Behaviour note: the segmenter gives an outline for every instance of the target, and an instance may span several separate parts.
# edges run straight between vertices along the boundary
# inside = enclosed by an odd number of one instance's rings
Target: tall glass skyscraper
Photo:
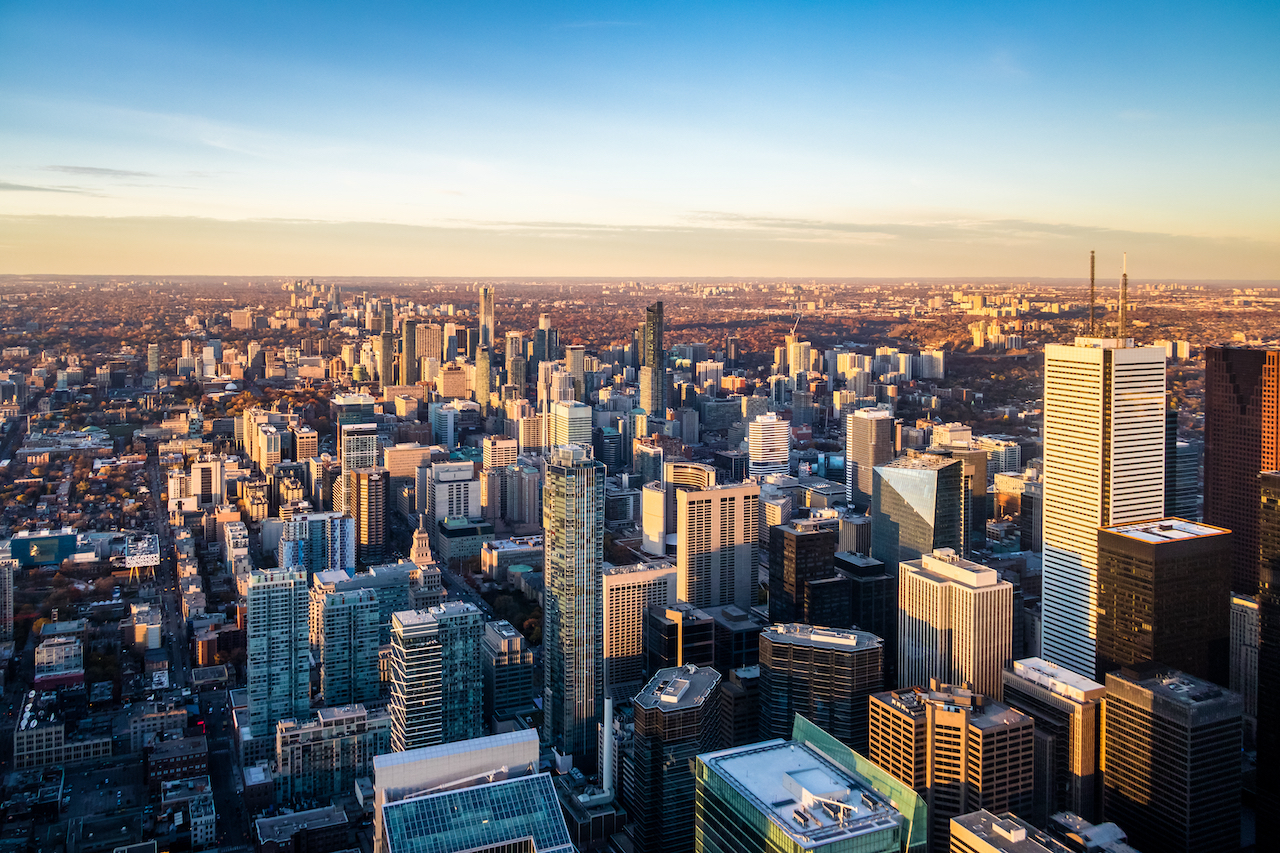
[[[663,303],[658,301],[646,309],[641,345],[642,363],[639,407],[652,417],[665,417],[666,412],[665,387],[666,356],[663,337],[664,327]]]
[[[597,726],[602,716],[604,687],[602,610],[600,592],[603,553],[605,465],[592,457],[589,448],[574,444],[553,448],[547,465],[543,501],[543,518],[545,553],[545,596],[544,637],[545,671],[543,740],[563,754],[572,754],[579,766],[594,767],[597,748]]]
[[[250,573],[246,596],[246,626],[248,701],[251,734],[256,737],[273,737],[277,721],[288,718],[306,719],[310,712],[309,597],[306,572],[282,570],[260,570]]]
[[[496,329],[494,303],[494,289],[490,287],[483,287],[480,289],[479,306],[479,345],[492,348],[496,342]]]
[[[402,344],[399,382],[403,385],[413,385],[419,380],[419,369],[417,351],[417,321],[406,319],[402,325]]]

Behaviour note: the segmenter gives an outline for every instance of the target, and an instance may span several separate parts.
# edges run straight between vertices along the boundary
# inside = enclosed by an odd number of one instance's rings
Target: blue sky
[[[1071,275],[1089,250],[1134,252],[1134,267],[1150,276],[1280,279],[1279,4],[1143,4],[675,3],[614,4],[32,3],[0,3],[0,272],[290,273],[314,258],[316,274],[879,275]],[[323,228],[325,251],[299,236],[307,222]]]

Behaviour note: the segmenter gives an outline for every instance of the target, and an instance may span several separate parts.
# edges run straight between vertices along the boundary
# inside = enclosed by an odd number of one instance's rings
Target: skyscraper
[[[962,558],[950,549],[939,549],[919,560],[900,563],[899,584],[899,629],[897,679],[901,686],[922,686],[934,679],[945,683],[968,684],[976,692],[999,699],[1002,694],[1002,671],[1011,658],[1013,622],[1013,587],[994,570]]]
[[[1258,472],[1280,469],[1280,350],[1245,349],[1211,346],[1205,349],[1204,444],[1204,522],[1233,531],[1232,591],[1253,594],[1258,584],[1259,524],[1260,498]]]
[[[283,521],[278,556],[279,568],[301,571],[308,576],[323,571],[336,570],[351,571],[356,567],[356,540],[354,519],[341,512],[322,512],[296,515]]]
[[[1229,683],[1230,587],[1232,563],[1231,531],[1174,517],[1160,520],[1100,528],[1098,535],[1097,652],[1097,678],[1121,667],[1153,660],[1224,686]]]
[[[1139,670],[1127,669],[1107,674],[1102,750],[1105,816],[1122,826],[1137,849],[1177,853],[1202,853],[1238,849],[1240,841],[1240,794],[1241,706],[1239,696],[1205,681],[1167,668],[1152,666]],[[1274,767],[1258,773],[1274,776]]]
[[[833,629],[793,623],[773,625],[760,633],[760,679],[759,683],[760,733],[763,738],[784,736],[791,728],[796,714],[802,715],[856,751],[865,754],[867,749],[868,697],[884,688],[883,643],[880,637],[854,629]]]
[[[480,611],[471,603],[452,601],[424,611],[406,611],[393,614],[391,636],[391,676],[392,750],[399,751],[480,737],[483,729],[483,677],[480,654],[484,623]]]
[[[1131,339],[1077,338],[1075,345],[1047,345],[1045,349],[1043,539],[1044,543],[1042,657],[1079,673],[1095,672],[1098,528],[1162,517],[1164,504],[1165,354],[1162,347],[1137,347]]]
[[[492,391],[492,350],[487,346],[483,345],[477,348],[475,359],[475,368],[473,388],[476,401],[480,406],[482,416],[486,414],[489,410]]]
[[[789,423],[781,419],[774,413],[768,413],[758,416],[748,424],[749,475],[755,477],[771,474],[788,474],[790,467],[790,444],[791,436]]]
[[[593,767],[604,694],[602,610],[599,595],[603,556],[605,466],[591,457],[589,449],[576,444],[554,447],[548,459],[543,496],[543,519],[545,554],[544,664],[545,670],[543,740],[565,755],[572,754],[582,766]]]
[[[642,362],[639,407],[652,418],[665,418],[667,409],[666,390],[666,353],[664,345],[664,323],[663,304],[660,300],[646,309],[644,322],[642,326],[641,354]]]
[[[826,522],[811,520],[797,520],[786,524],[769,527],[769,616],[772,622],[799,622],[827,627],[847,627],[851,607],[849,582],[833,570],[839,532]]]
[[[375,565],[384,561],[386,555],[387,517],[390,501],[389,473],[385,468],[373,466],[345,472],[342,477],[345,510],[354,519],[357,562],[362,565]]]
[[[1025,812],[1031,805],[1033,789],[1034,721],[1025,713],[960,687],[933,682],[929,687],[914,687],[872,695],[870,702],[869,758],[900,781],[915,790],[928,803],[930,851],[948,851],[951,818],[983,808],[996,812]]]
[[[962,462],[949,456],[930,453],[912,453],[876,467],[871,509],[872,557],[883,562],[889,574],[898,577],[898,562],[916,560],[942,547],[962,552],[965,491]]]
[[[1102,684],[1037,658],[1015,661],[1003,674],[1004,701],[1033,717],[1035,724],[1035,799],[1027,818],[1042,824],[1053,814],[1067,810],[1094,822],[1100,813],[1101,795],[1100,759],[1102,708],[1106,690]]]
[[[759,514],[759,485],[751,483],[714,486],[704,489],[675,489],[675,529],[677,537],[677,569],[679,598],[699,608],[734,604],[747,611],[756,601],[757,581]]]
[[[845,417],[845,454],[846,502],[849,506],[865,510],[871,504],[874,482],[874,467],[890,462],[894,457],[894,419],[890,412],[880,409],[859,409]]]
[[[1269,768],[1280,767],[1280,471],[1270,471],[1260,474],[1260,510],[1258,520],[1259,542],[1258,630],[1257,699],[1257,759],[1259,767]],[[1258,773],[1258,782],[1260,831],[1273,832],[1280,831],[1280,773]]]
[[[392,331],[383,330],[376,340],[376,351],[379,383],[384,387],[395,385],[395,336]]]
[[[617,700],[622,696],[633,696],[644,684],[645,661],[644,628],[648,611],[653,607],[665,608],[674,605],[677,599],[677,571],[667,563],[657,563],[609,567],[602,570],[602,619],[605,690]]]
[[[479,346],[492,348],[496,343],[496,328],[494,302],[494,289],[490,286],[480,287],[479,302]]]
[[[311,639],[320,670],[321,693],[327,706],[337,706],[376,701],[380,691],[378,668],[379,636],[379,606],[377,594],[373,589],[327,592],[318,587],[312,587],[310,594],[311,611],[317,615],[312,624],[319,631]]]
[[[533,655],[521,633],[504,619],[485,623],[483,639],[484,710],[490,720],[508,720],[515,715],[529,713],[534,710],[535,670]]]
[[[250,573],[246,595],[246,626],[248,705],[251,735],[255,738],[269,738],[274,736],[276,721],[289,718],[306,718],[310,711],[309,598],[306,573],[286,570],[257,570]]]
[[[695,779],[690,765],[696,756],[719,748],[720,727],[720,675],[714,668],[691,666],[660,669],[631,702],[635,724],[633,748],[623,767],[631,820],[628,826],[635,850],[645,853],[694,850]]]
[[[420,379],[417,349],[417,322],[407,318],[402,325],[402,335],[399,384],[404,385],[414,385]]]

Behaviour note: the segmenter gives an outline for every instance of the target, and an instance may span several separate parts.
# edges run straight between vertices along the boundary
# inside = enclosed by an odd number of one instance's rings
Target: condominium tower
[[[246,626],[248,705],[251,735],[256,738],[274,737],[275,725],[281,719],[306,717],[310,709],[309,597],[306,572],[282,570],[258,570],[250,573],[246,595]]]

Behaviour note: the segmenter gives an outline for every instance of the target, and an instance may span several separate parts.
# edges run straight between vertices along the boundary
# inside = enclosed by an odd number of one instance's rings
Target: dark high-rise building
[[[845,455],[846,503],[853,508],[866,509],[871,503],[874,485],[874,470],[876,466],[886,464],[894,458],[894,418],[889,411],[878,409],[860,409],[847,415],[845,419]]]
[[[721,718],[722,724],[721,743],[724,748],[759,742],[759,665],[730,670],[721,682]]]
[[[642,366],[640,374],[640,407],[652,418],[663,418],[666,414],[668,396],[667,389],[666,355],[663,337],[664,327],[663,302],[657,302],[646,309],[645,318],[641,331],[641,348]]]
[[[1204,479],[1204,521],[1234,533],[1232,591],[1252,594],[1258,587],[1259,521],[1258,472],[1280,469],[1280,350],[1257,350],[1210,346],[1206,349]]]
[[[1209,853],[1240,848],[1242,710],[1239,696],[1193,676],[1155,665],[1139,670],[1129,668],[1107,674],[1102,748],[1105,816],[1123,827],[1135,848],[1167,853]]]
[[[850,583],[847,578],[837,575],[834,568],[834,556],[839,535],[828,523],[800,520],[770,528],[769,616],[772,622],[795,622],[832,627],[847,627]]]
[[[627,827],[635,850],[641,853],[691,853],[694,849],[694,778],[690,764],[696,756],[720,748],[721,728],[720,675],[714,668],[691,666],[660,669],[632,702],[635,728],[632,750],[623,767],[631,820]]]
[[[612,475],[621,471],[622,467],[622,437],[619,431],[613,427],[598,427],[593,430],[593,444],[595,457],[605,464],[608,474]]]
[[[1199,518],[1199,469],[1200,457],[1197,447],[1178,439],[1178,410],[1171,406],[1166,412],[1165,473],[1165,516],[1181,518],[1194,521]]]
[[[731,604],[722,606],[704,608],[714,621],[714,666],[719,672],[728,673],[740,668],[754,666],[759,663],[759,635],[768,625],[767,621],[755,613]]]
[[[726,368],[738,368],[741,357],[741,343],[739,338],[735,335],[730,335],[726,340],[726,347],[725,354]]]
[[[897,614],[898,606],[897,578],[887,572],[883,562],[862,554],[847,552],[837,552],[834,557],[835,570],[849,579],[851,585],[849,625],[871,633],[886,639],[886,657],[896,659]]]
[[[1280,768],[1280,470],[1260,474],[1259,559],[1259,585],[1257,595],[1259,630],[1257,679],[1257,767],[1262,768]],[[1280,831],[1280,773],[1272,772],[1257,774],[1259,832],[1275,838]]]
[[[963,462],[949,456],[930,453],[910,453],[876,469],[871,511],[872,544],[871,556],[883,562],[891,575],[898,576],[898,562],[915,560],[938,549],[949,548],[961,553],[964,540],[963,532],[965,492]]]
[[[364,468],[358,468],[344,474],[344,480],[352,491],[346,498],[346,511],[352,515],[355,521],[357,563],[367,566],[385,563],[390,492],[390,475],[386,468],[375,466]]]
[[[645,618],[644,637],[648,672],[692,664],[708,668],[713,664],[715,648],[714,621],[709,614],[683,601],[669,607],[657,606],[649,608]]]
[[[599,598],[602,584],[604,516],[604,465],[591,457],[589,449],[573,444],[555,447],[548,460],[543,497],[544,561],[544,710],[543,741],[565,755],[573,755],[581,766],[594,767],[597,750],[597,728],[603,714],[604,684],[602,611]]]
[[[858,752],[865,754],[867,746],[868,697],[883,689],[883,644],[881,638],[863,631],[822,628],[793,623],[774,625],[760,635],[760,736],[764,738],[785,737],[792,728],[795,714],[800,714]]]
[[[1231,532],[1205,524],[1172,518],[1100,528],[1098,535],[1097,654],[1098,679],[1120,667],[1155,661],[1222,685],[1227,684],[1229,664]]]
[[[419,366],[417,352],[417,322],[407,318],[402,325],[402,337],[399,382],[403,385],[415,385],[419,378]]]

